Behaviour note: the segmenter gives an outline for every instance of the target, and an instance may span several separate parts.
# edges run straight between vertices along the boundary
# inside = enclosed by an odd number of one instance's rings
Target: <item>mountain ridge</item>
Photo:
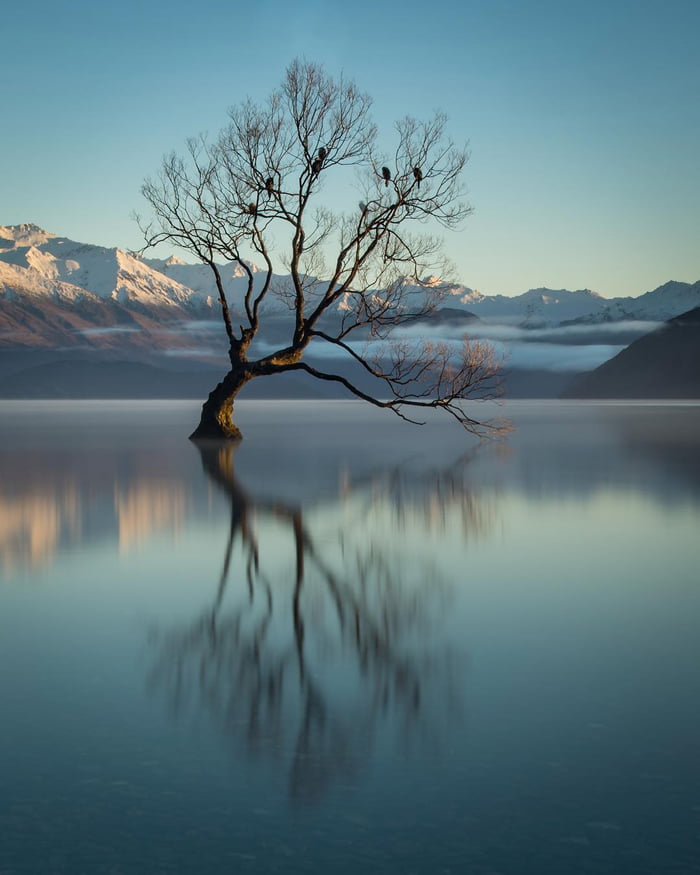
[[[580,376],[565,390],[561,397],[583,399],[700,398],[700,306],[667,321],[648,334],[636,340],[616,355],[592,371]]]
[[[186,263],[175,255],[165,259],[147,258],[123,250],[82,243],[50,233],[31,223],[0,227],[0,346],[44,347],[70,345],[111,348],[117,345],[180,348],[193,340],[204,344],[204,338],[188,328],[188,338],[168,337],[169,328],[220,319],[218,296],[207,265]],[[700,280],[694,284],[671,281],[636,298],[606,298],[591,289],[555,290],[542,287],[529,290],[517,296],[487,295],[460,284],[448,284],[440,308],[444,321],[450,311],[472,315],[487,323],[510,324],[526,329],[556,326],[604,324],[623,320],[664,321],[700,305]],[[240,311],[247,273],[240,265],[231,262],[221,266],[225,290],[235,318]],[[265,302],[269,313],[281,322],[289,311],[283,300],[273,298]],[[289,286],[289,277],[276,276],[277,287]],[[254,277],[260,272],[255,265],[249,264]]]

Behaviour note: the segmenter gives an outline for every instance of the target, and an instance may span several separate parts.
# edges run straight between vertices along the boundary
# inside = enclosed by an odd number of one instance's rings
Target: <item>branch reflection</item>
[[[344,489],[344,502],[308,510],[289,502],[254,498],[234,474],[234,446],[200,446],[203,470],[230,503],[230,522],[220,577],[208,607],[193,621],[155,637],[156,655],[150,678],[153,688],[165,694],[175,713],[203,707],[226,734],[244,742],[247,750],[283,759],[289,796],[298,802],[318,799],[334,780],[354,773],[381,738],[410,743],[416,738],[436,746],[441,725],[461,715],[461,679],[455,654],[438,632],[450,600],[451,584],[439,574],[434,559],[412,554],[400,538],[408,515],[418,514],[435,526],[451,504],[459,508],[462,525],[483,531],[488,518],[473,495],[458,487],[467,458],[452,471],[423,478],[422,487],[398,472]]]

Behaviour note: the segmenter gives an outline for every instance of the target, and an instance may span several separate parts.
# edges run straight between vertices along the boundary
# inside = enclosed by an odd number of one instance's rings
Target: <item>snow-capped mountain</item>
[[[16,283],[21,282],[25,292],[33,291],[37,294],[50,294],[54,297],[76,296],[68,290],[77,288],[103,299],[109,299],[123,304],[137,302],[149,306],[202,305],[202,296],[178,282],[151,268],[144,261],[117,248],[108,248],[80,243],[48,233],[34,225],[0,227],[0,265],[4,269],[3,283],[11,289],[10,277],[14,276]]]
[[[212,305],[205,297],[150,267],[140,259],[121,250],[83,244],[48,233],[33,224],[0,227],[0,346],[36,347],[41,348],[83,346],[107,348],[127,345],[145,348],[169,346],[182,348],[183,342],[167,332],[168,326],[211,313]]]
[[[671,281],[636,298],[631,297],[611,299],[600,313],[599,321],[617,321],[628,319],[647,321],[667,321],[700,306],[700,281],[693,284]]]
[[[573,291],[542,288],[532,289],[518,296],[510,297],[503,295],[485,295],[478,291],[461,286],[450,286],[444,305],[453,307],[457,303],[487,322],[514,324],[524,327],[536,328],[559,325],[564,322],[600,313],[608,303],[607,299],[595,292],[588,289]]]
[[[652,322],[665,321],[700,305],[700,283],[671,282],[638,297],[606,298],[591,289],[576,290],[536,288],[517,296],[487,295],[463,285],[453,284],[443,287],[440,307],[456,311],[460,309],[477,316],[487,324],[507,325],[527,329],[541,329],[580,324],[602,324],[621,321]],[[432,278],[426,278],[424,285],[436,285]]]
[[[211,268],[204,264],[190,264],[175,256],[165,259],[143,259],[141,263],[147,266],[152,270],[159,272],[177,283],[198,294],[202,300],[215,299],[217,295],[212,276]],[[233,302],[241,300],[245,291],[248,278],[243,267],[236,263],[230,262],[221,265],[220,270],[226,295]],[[254,276],[260,272],[258,267],[251,263],[247,263]]]
[[[148,259],[117,249],[81,243],[51,234],[32,224],[0,227],[0,346],[44,347],[82,345],[101,347],[132,346],[179,349],[192,342],[192,331],[174,331],[175,326],[219,319],[218,296],[211,272],[206,265],[187,263],[178,258]],[[447,285],[441,305],[449,322],[449,314],[469,313],[488,323],[538,329],[575,324],[599,324],[629,320],[651,322],[668,320],[700,305],[700,283],[671,282],[636,298],[605,298],[591,290],[532,289],[519,296],[487,295],[463,285]],[[240,264],[221,264],[221,275],[233,314],[240,312],[247,276]],[[287,307],[279,297],[267,307],[279,332]],[[289,289],[289,277],[277,276],[273,285],[278,290]],[[263,277],[256,266],[248,265],[258,280]],[[425,285],[437,283],[426,277]]]

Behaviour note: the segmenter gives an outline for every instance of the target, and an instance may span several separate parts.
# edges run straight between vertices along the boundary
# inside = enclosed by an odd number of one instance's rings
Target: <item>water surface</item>
[[[436,420],[419,429],[357,403],[250,402],[239,407],[245,440],[236,451],[214,446],[200,451],[185,439],[198,407],[191,403],[2,402],[0,411],[0,873],[325,872],[623,873],[700,873],[700,561],[700,407],[693,405],[626,405],[549,402],[508,404],[516,430],[507,443],[477,446],[451,422]]]

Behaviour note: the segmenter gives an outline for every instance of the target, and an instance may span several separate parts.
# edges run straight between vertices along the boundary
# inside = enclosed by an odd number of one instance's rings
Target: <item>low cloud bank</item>
[[[419,346],[422,340],[445,343],[453,349],[456,358],[466,333],[471,339],[491,341],[507,369],[551,371],[561,373],[591,371],[617,354],[632,341],[657,327],[659,323],[628,321],[610,324],[565,326],[528,330],[514,325],[475,323],[434,324],[416,323],[395,328],[393,338]],[[218,320],[197,320],[174,326],[163,327],[157,333],[168,340],[168,348],[161,353],[172,358],[205,358],[225,356],[226,341],[223,326]],[[344,359],[344,353],[334,344],[314,340],[309,348],[310,357],[319,362]],[[347,340],[347,345],[358,354],[378,356],[387,345],[384,341]],[[276,331],[273,325],[271,337],[255,340],[253,356],[263,356],[279,348],[283,341],[274,342]],[[86,329],[81,334],[91,336],[138,333],[141,329],[137,327],[115,326],[111,327]],[[177,341],[184,343],[185,348],[176,348]]]
[[[221,350],[216,350],[206,347],[190,347],[188,348],[173,348],[162,351],[164,356],[176,358],[192,358],[215,357],[221,354]]]
[[[125,326],[114,326],[110,327],[89,328],[81,330],[77,333],[87,336],[101,336],[115,334],[131,334],[141,332],[143,329],[137,327]]]
[[[625,348],[625,344],[596,344],[580,345],[528,342],[511,342],[507,343],[491,340],[498,356],[503,359],[504,367],[510,369],[542,370],[576,373],[595,369]],[[308,349],[315,359],[322,360],[339,359],[342,355],[339,349],[331,344],[315,343]],[[357,353],[373,356],[379,355],[386,344],[379,342],[364,343],[351,341],[348,345]],[[462,338],[452,339],[442,337],[436,339],[452,347],[455,358],[459,355],[462,345]],[[271,345],[263,354],[274,350]]]
[[[576,345],[620,345],[625,346],[664,323],[628,320],[614,323],[570,325],[547,328],[529,329],[514,325],[476,322],[465,325],[464,323],[444,324],[428,329],[425,324],[419,322],[396,329],[396,336],[404,338],[434,336],[437,332],[442,339],[455,339],[463,337],[466,332],[470,338],[504,342],[540,343]]]
[[[505,367],[514,369],[545,370],[560,372],[580,372],[593,370],[620,352],[626,346],[597,344],[581,345],[558,345],[551,343],[514,343],[500,345],[505,354]]]

